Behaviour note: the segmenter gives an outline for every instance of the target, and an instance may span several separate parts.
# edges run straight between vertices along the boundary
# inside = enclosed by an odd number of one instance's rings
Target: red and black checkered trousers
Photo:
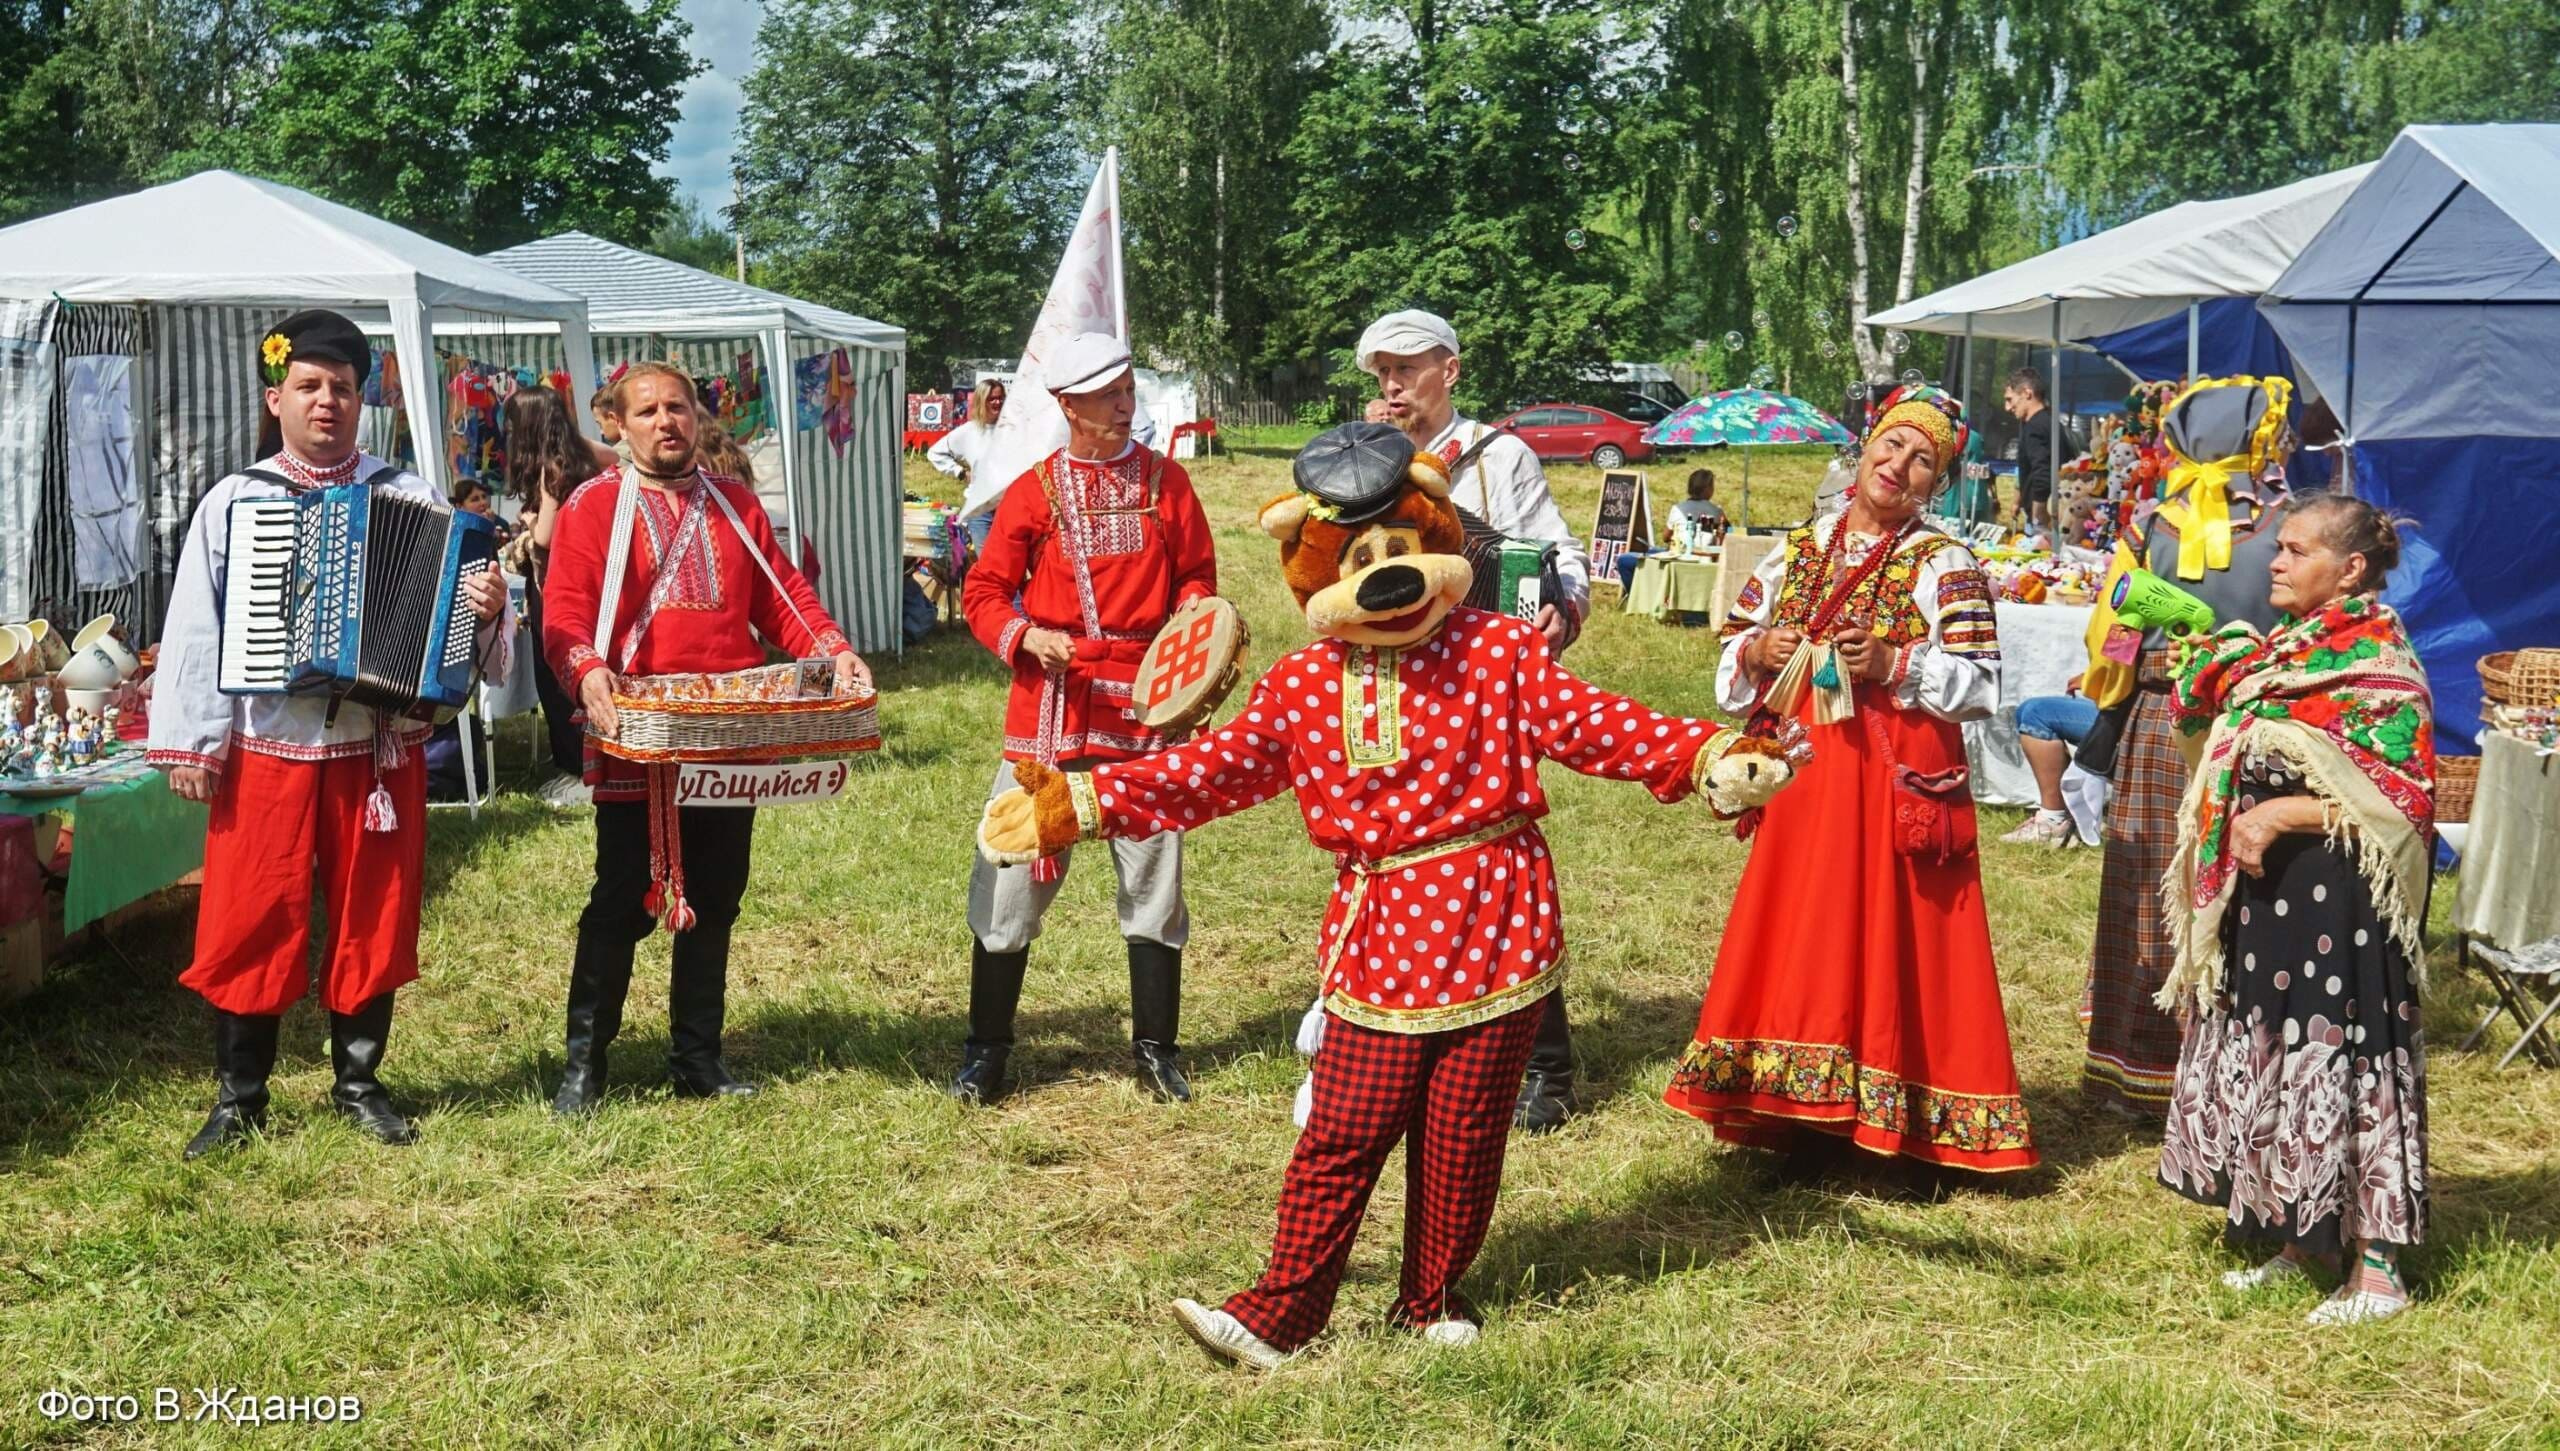
[[[2169,694],[2157,687],[2168,678],[2166,650],[2145,650],[2138,670],[2144,683],[2119,743],[2107,813],[2096,931],[2086,992],[2088,1042],[2082,1084],[2084,1097],[2154,1116],[2166,1114],[2182,1034],[2177,1020],[2152,1002],[2173,965],[2174,945],[2164,913],[2161,884],[2174,856],[2182,798],[2189,780],[2187,763],[2177,744],[2176,710]]]
[[[1281,1350],[1294,1350],[1316,1336],[1330,1316],[1350,1251],[1388,1154],[1403,1139],[1407,1155],[1406,1229],[1400,1291],[1390,1321],[1410,1328],[1470,1315],[1455,1288],[1481,1247],[1496,1202],[1514,1107],[1544,1003],[1539,1001],[1484,1023],[1431,1034],[1400,1034],[1366,1028],[1329,1013],[1313,1068],[1313,1110],[1285,1176],[1272,1255],[1256,1286],[1229,1299],[1225,1308],[1256,1335]]]

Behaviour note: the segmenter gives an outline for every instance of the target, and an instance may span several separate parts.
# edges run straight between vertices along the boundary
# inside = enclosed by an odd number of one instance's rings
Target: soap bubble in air
[[[1564,165],[1568,171],[1577,171],[1581,168],[1578,154],[1572,153],[1566,153],[1563,159]]]
[[[1712,205],[1721,208],[1725,203],[1727,198],[1725,191],[1721,188],[1717,188],[1712,191]]]
[[[1775,230],[1782,239],[1791,238],[1797,233],[1798,225],[1796,218],[1791,214],[1786,214],[1779,217],[1775,224]]]
[[[1720,232],[1714,229],[1710,229],[1704,234],[1706,242],[1712,245],[1720,242]]]
[[[1756,309],[1750,317],[1755,330],[1767,331],[1771,326],[1772,320],[1769,313],[1762,309]]]
[[[1908,387],[1919,386],[1925,382],[1925,376],[1918,368],[1907,368],[1900,375],[1899,380],[1902,385]]]
[[[1826,359],[1836,358],[1838,350],[1836,343],[1826,338],[1820,345],[1820,355]]]
[[[1694,215],[1688,218],[1688,228],[1694,233],[1700,232],[1703,228],[1703,218]]]
[[[1576,251],[1582,250],[1585,244],[1585,234],[1580,228],[1569,229],[1565,236],[1565,242],[1569,249]]]
[[[1738,331],[1727,331],[1723,338],[1724,344],[1728,351],[1738,351],[1744,347],[1746,340],[1743,334]]]
[[[1831,315],[1827,307],[1817,306],[1813,311],[1812,315],[1814,323],[1819,327],[1828,327],[1831,322]]]
[[[1900,355],[1908,350],[1912,341],[1908,333],[1898,330],[1889,330],[1886,335],[1887,348],[1893,355]]]

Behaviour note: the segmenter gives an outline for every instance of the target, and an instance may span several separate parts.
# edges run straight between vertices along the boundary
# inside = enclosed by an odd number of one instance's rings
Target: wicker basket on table
[[[2477,665],[2485,697],[2493,703],[2521,707],[2549,706],[2560,701],[2560,649],[2537,648],[2494,653],[2480,658]]]
[[[620,681],[613,697],[620,725],[615,737],[594,736],[599,750],[612,756],[641,762],[759,764],[801,757],[834,756],[876,749],[881,745],[876,692],[835,696],[811,674],[813,668],[832,676],[829,662],[800,662],[718,674],[641,676]]]
[[[2435,784],[2435,820],[2439,825],[2469,823],[2480,767],[2480,757],[2443,755],[2437,758]]]

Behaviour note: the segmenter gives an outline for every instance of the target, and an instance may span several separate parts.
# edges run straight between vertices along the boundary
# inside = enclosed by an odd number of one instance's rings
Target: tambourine
[[[1237,609],[1225,599],[1205,595],[1178,608],[1144,654],[1133,687],[1132,704],[1144,726],[1171,735],[1186,734],[1207,721],[1239,681],[1248,632]]]

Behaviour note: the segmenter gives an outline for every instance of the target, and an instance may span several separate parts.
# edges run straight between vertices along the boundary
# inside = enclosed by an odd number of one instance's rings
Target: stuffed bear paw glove
[[[1730,820],[1765,805],[1794,777],[1794,767],[1776,742],[1728,729],[1718,731],[1698,754],[1692,769],[1693,780],[1719,818]]]
[[[1062,773],[1044,764],[1025,761],[1013,765],[1017,788],[1002,793],[986,804],[978,834],[979,853],[989,862],[1000,866],[1023,865],[1054,854],[1082,838],[1098,834],[1098,821],[1093,822],[1092,793],[1088,775]]]

